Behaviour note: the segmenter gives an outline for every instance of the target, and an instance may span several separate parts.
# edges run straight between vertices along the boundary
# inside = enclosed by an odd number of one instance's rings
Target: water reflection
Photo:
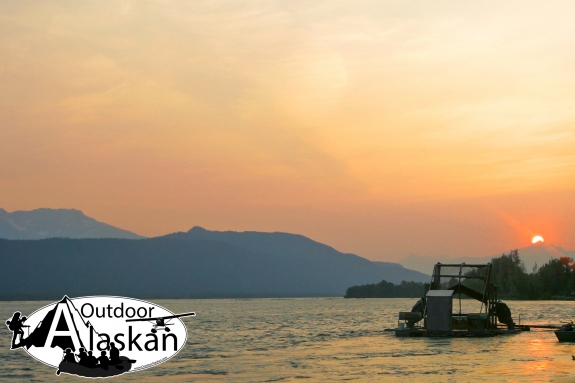
[[[397,312],[409,309],[416,299],[374,299],[354,300],[313,298],[286,300],[257,299],[243,300],[163,300],[158,303],[174,312],[196,311],[198,317],[185,320],[189,334],[188,342],[183,351],[170,361],[152,369],[115,378],[114,381],[197,381],[270,382],[306,379],[310,381],[339,381],[343,380],[403,382],[407,379],[429,382],[540,381],[575,381],[575,363],[570,356],[575,353],[575,345],[558,343],[553,333],[548,331],[534,331],[506,337],[464,339],[397,338],[383,329],[397,325]],[[61,381],[50,368],[34,360],[21,350],[8,351],[11,334],[5,326],[0,326],[0,381]],[[507,301],[516,319],[521,313],[522,323],[540,324],[555,323],[572,319],[575,302],[529,302]],[[16,309],[28,314],[48,302],[1,302],[0,317],[7,320]],[[472,311],[475,307],[473,301],[464,301],[462,311]]]

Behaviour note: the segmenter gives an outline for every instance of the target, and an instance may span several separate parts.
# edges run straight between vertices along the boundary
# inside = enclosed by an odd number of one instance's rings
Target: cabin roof
[[[428,297],[432,296],[437,297],[450,297],[453,295],[454,291],[452,290],[429,290],[426,296]]]

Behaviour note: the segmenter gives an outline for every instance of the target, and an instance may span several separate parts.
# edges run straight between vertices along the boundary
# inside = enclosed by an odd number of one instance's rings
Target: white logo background
[[[31,314],[25,322],[31,332],[39,327],[49,311],[57,307],[44,347],[33,346],[26,350],[31,356],[48,365],[56,368],[62,360],[64,351],[59,347],[50,347],[54,338],[60,336],[68,336],[72,338],[76,354],[82,345],[88,350],[93,350],[94,356],[99,356],[101,351],[107,349],[107,342],[114,342],[121,355],[136,361],[129,372],[150,368],[167,360],[177,354],[187,342],[187,328],[180,318],[165,320],[168,325],[154,328],[155,320],[126,322],[126,320],[154,318],[175,315],[170,311],[153,303],[131,298],[107,296],[94,296],[67,299],[47,305]],[[64,326],[58,326],[64,319],[68,328],[63,330]]]

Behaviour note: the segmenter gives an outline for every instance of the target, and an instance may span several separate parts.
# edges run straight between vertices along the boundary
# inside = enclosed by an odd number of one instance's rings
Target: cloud
[[[225,212],[235,208],[240,218],[248,208],[342,209],[352,222],[360,222],[377,203],[396,205],[535,192],[551,193],[572,188],[575,168],[573,125],[575,121],[575,76],[572,69],[575,27],[571,20],[572,2],[558,2],[552,8],[541,2],[491,2],[476,4],[448,1],[431,3],[322,1],[318,2],[243,1],[228,3],[212,2],[123,1],[109,4],[68,2],[2,2],[0,6],[0,191],[10,210],[51,204],[96,206],[102,198],[119,208],[128,205],[158,211],[210,209],[225,218]],[[141,233],[155,232],[152,224]]]

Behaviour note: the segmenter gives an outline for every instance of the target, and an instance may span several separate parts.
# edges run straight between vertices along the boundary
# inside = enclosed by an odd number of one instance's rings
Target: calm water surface
[[[187,346],[171,360],[151,369],[114,378],[113,382],[134,381],[157,382],[173,381],[194,382],[275,382],[300,381],[465,382],[575,382],[575,363],[571,356],[575,351],[575,344],[559,344],[551,331],[533,331],[511,336],[470,339],[399,339],[383,329],[396,326],[398,311],[409,311],[416,299],[373,299],[308,298],[302,299],[198,300],[161,300],[153,301],[174,312],[197,311],[197,317],[185,319],[189,335]],[[11,333],[3,323],[17,310],[26,315],[51,302],[0,302],[0,381],[69,382],[87,380],[67,375],[55,376],[53,369],[34,360],[22,350],[9,351]],[[507,301],[517,322],[519,313],[523,324],[555,324],[575,318],[575,302],[539,301]],[[478,311],[474,302],[466,301],[462,310],[470,312]]]

